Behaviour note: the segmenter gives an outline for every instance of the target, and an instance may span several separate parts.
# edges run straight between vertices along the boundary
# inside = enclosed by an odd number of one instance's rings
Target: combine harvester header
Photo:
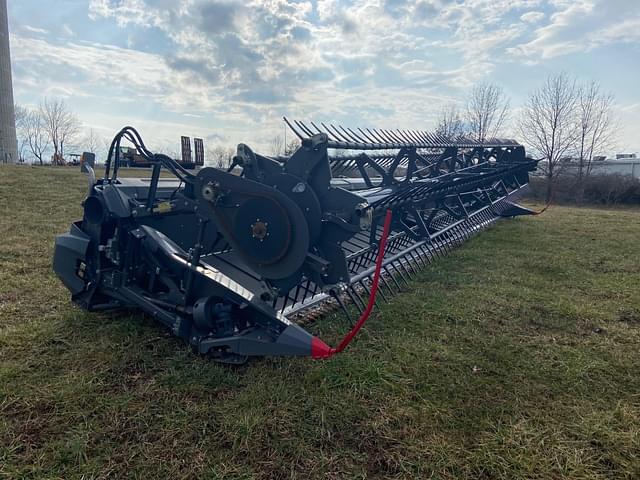
[[[222,362],[242,363],[250,356],[280,355],[328,357],[344,349],[364,323],[377,300],[388,301],[421,268],[499,218],[534,213],[513,202],[525,189],[538,161],[526,157],[524,147],[513,141],[496,139],[478,142],[465,138],[449,139],[422,131],[355,129],[285,120],[302,144],[290,158],[273,158],[257,154],[241,143],[229,171],[207,168],[191,173],[167,156],[150,152],[135,129],[126,127],[113,139],[104,179],[91,179],[83,219],[72,224],[70,232],[57,237],[53,268],[71,292],[73,301],[89,311],[135,307],[156,318],[199,352]],[[352,305],[360,315],[339,346],[332,348],[303,329],[294,320],[336,308],[349,317]],[[151,179],[118,178],[120,143],[124,139],[132,143],[153,166]],[[160,177],[163,169],[175,178]]]

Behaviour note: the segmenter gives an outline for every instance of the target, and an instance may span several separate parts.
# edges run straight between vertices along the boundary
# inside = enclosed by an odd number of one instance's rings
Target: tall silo
[[[14,163],[18,162],[14,106],[10,54],[7,6],[6,0],[0,0],[0,163]]]

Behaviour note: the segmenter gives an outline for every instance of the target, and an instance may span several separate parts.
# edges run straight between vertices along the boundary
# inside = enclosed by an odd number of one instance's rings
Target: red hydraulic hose
[[[550,195],[549,196],[545,205],[542,209],[536,211],[532,211],[532,215],[536,216],[542,214],[548,210],[552,204],[554,200],[555,194],[555,190],[552,190]]]
[[[547,205],[540,210],[536,211],[532,211],[531,215],[536,216],[540,215],[546,212],[550,206],[552,204],[548,203]]]
[[[533,210],[531,214],[535,216],[540,215],[547,211],[553,203],[555,195],[555,190],[550,196],[550,197],[543,208],[534,212]]]
[[[368,304],[356,323],[353,327],[342,340],[336,348],[332,348],[317,337],[312,338],[312,358],[317,359],[322,359],[329,358],[338,353],[342,352],[350,343],[362,327],[369,317],[374,306],[380,277],[386,244],[391,229],[392,211],[387,209],[384,223],[383,232],[380,239],[374,274]]]

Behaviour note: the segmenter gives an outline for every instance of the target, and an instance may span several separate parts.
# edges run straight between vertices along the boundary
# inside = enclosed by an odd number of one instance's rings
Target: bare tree
[[[95,153],[101,147],[102,141],[93,128],[89,128],[86,133],[82,141],[83,149],[88,152]]]
[[[300,146],[300,141],[296,138],[295,138],[291,140],[284,146],[284,155],[287,156],[291,156]]]
[[[272,139],[271,144],[271,151],[272,155],[277,156],[282,155],[284,154],[285,146],[284,141],[282,136],[278,135]]]
[[[49,99],[45,98],[40,108],[41,113],[44,123],[44,127],[52,144],[54,152],[53,157],[53,164],[64,164],[63,153],[64,143],[70,143],[78,133],[80,128],[80,123],[75,115],[69,109],[63,99]]]
[[[207,150],[207,155],[208,163],[212,165],[213,167],[221,169],[225,169],[230,166],[233,158],[236,153],[235,149],[228,147],[217,146]]]
[[[459,110],[458,106],[452,103],[444,106],[440,112],[436,128],[436,133],[449,138],[456,138],[462,136],[464,133],[464,123]]]
[[[108,137],[102,137],[100,141],[102,142],[103,151],[105,156],[105,163],[108,159],[108,156],[111,145],[113,139]]]
[[[16,124],[20,124],[25,120],[27,115],[29,111],[28,108],[25,107],[18,104],[14,104],[14,110],[15,120]]]
[[[84,136],[81,141],[83,151],[90,152],[96,154],[101,148],[103,141],[97,134],[93,128],[89,128],[86,132]]]
[[[43,165],[44,161],[44,156],[48,149],[49,143],[48,145],[49,139],[44,120],[40,110],[33,110],[28,112],[25,121],[25,130],[26,144],[33,157],[39,161],[40,165]]]
[[[544,85],[532,93],[523,108],[522,115],[519,126],[521,134],[527,144],[536,152],[543,156],[546,162],[540,165],[547,179],[547,202],[551,198],[554,178],[561,172],[563,159],[571,153],[578,138],[578,124],[575,120],[578,101],[578,91],[575,80],[564,73],[548,77]]]
[[[97,164],[99,163],[101,158],[107,154],[110,145],[110,141],[105,148],[107,141],[103,138],[92,128],[88,128],[80,141],[79,148],[81,152],[89,152],[94,154],[96,163]]]
[[[614,141],[614,125],[611,114],[614,98],[612,94],[603,93],[599,83],[594,81],[580,88],[578,92],[577,110],[579,126],[576,148],[579,162],[578,171],[578,182],[581,190],[583,178],[590,175],[593,157],[612,145]]]
[[[28,148],[27,123],[29,111],[26,107],[16,104],[14,108],[17,139],[18,152],[19,162],[25,162],[25,154]]]
[[[473,88],[467,102],[466,120],[468,125],[470,135],[477,141],[484,141],[490,138],[496,137],[504,125],[507,118],[510,103],[502,88],[496,85],[488,83],[480,83]]]

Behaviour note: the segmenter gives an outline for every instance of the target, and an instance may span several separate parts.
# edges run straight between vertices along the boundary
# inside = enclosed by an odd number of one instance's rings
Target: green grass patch
[[[67,292],[51,270],[52,241],[78,216],[87,181],[75,168],[0,167],[0,477],[5,478],[333,478],[580,478],[599,479],[640,477],[640,210],[552,207],[544,216],[502,221],[416,276],[409,290],[378,310],[347,352],[329,361],[302,359],[258,359],[240,367],[223,366],[193,355],[187,347],[142,314],[88,314],[72,306]],[[331,316],[307,327],[333,343],[349,328],[345,320]]]

